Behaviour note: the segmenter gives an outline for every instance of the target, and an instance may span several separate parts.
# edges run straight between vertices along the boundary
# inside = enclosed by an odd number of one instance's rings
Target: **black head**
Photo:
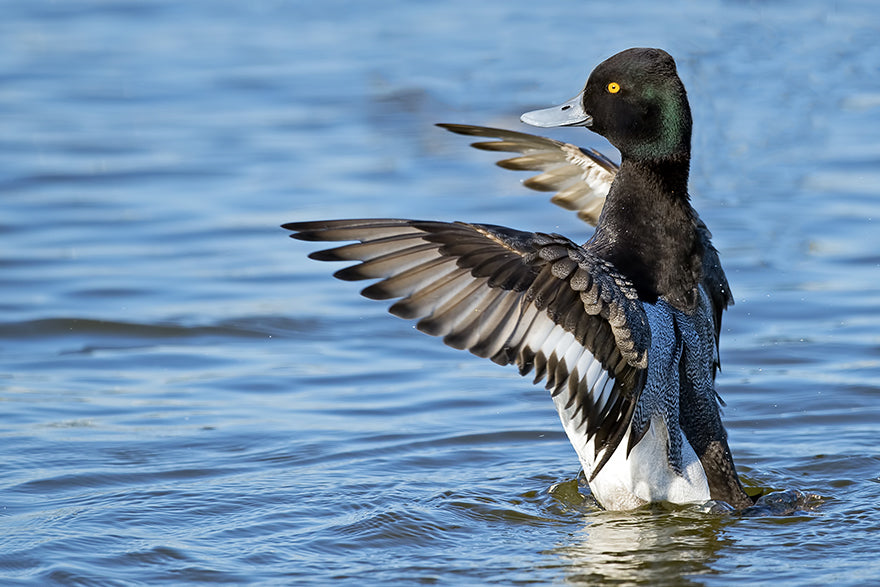
[[[574,99],[561,106],[525,114],[522,121],[539,126],[585,126],[604,136],[621,151],[622,157],[634,159],[661,159],[680,156],[689,157],[692,121],[685,89],[677,73],[674,59],[662,49],[634,48],[620,52],[601,63],[592,72],[582,93]]]

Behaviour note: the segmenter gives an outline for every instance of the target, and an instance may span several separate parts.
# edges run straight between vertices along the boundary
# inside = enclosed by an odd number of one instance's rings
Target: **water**
[[[393,584],[868,584],[880,581],[880,454],[876,427],[880,417],[880,138],[880,20],[873,2],[637,2],[626,4],[490,2],[68,2],[6,2],[0,28],[0,198],[0,402],[0,576],[4,584],[314,583]],[[444,347],[329,276],[331,266],[307,260],[308,244],[289,241],[278,225],[293,220],[372,215],[481,221],[587,238],[577,219],[518,186],[521,176],[492,167],[492,155],[470,150],[466,140],[431,126],[439,121],[519,128],[518,113],[571,97],[597,62],[627,46],[662,46],[676,57],[695,112],[693,201],[713,232],[738,303],[725,317],[720,384],[732,451],[749,487],[797,490],[822,496],[819,508],[783,516],[741,517],[659,506],[628,513],[600,512],[576,492],[577,463],[546,393],[509,370]],[[600,137],[570,129],[551,135],[614,154]]]

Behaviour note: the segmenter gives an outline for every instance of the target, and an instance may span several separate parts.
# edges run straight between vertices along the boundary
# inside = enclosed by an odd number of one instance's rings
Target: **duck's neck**
[[[593,248],[633,282],[641,299],[653,303],[660,296],[679,309],[690,312],[696,305],[696,288],[700,282],[703,251],[702,242],[696,230],[695,213],[690,205],[687,189],[690,157],[684,154],[660,159],[630,159],[625,156],[607,197],[595,234],[591,240]]]

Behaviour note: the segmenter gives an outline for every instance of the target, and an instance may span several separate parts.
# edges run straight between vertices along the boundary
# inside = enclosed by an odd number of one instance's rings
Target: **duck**
[[[560,105],[524,113],[520,121],[535,127],[583,127],[606,138],[620,153],[619,165],[598,152],[540,136],[509,130],[458,124],[439,124],[445,130],[486,140],[472,144],[478,149],[518,154],[498,162],[502,168],[541,172],[523,182],[527,188],[555,193],[551,202],[575,212],[595,230],[583,245],[559,234],[526,231],[485,223],[400,219],[352,219],[291,222],[283,225],[295,240],[350,243],[310,253],[313,260],[357,262],[333,274],[341,280],[377,280],[360,292],[368,299],[393,300],[389,313],[416,322],[421,331],[501,365],[516,365],[521,375],[534,374],[534,383],[545,382],[596,503],[606,510],[629,510],[660,501],[676,504],[720,503],[738,510],[753,505],[737,474],[720,413],[721,398],[715,390],[722,314],[734,301],[709,230],[692,206],[688,191],[692,122],[686,91],[672,57],[660,48],[631,48],[613,55],[595,67],[580,94]]]

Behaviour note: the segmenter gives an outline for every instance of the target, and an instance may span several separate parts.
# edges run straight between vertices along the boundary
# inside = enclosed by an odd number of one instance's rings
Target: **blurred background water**
[[[394,584],[868,584],[880,582],[880,198],[880,16],[873,2],[589,2],[219,1],[5,1],[0,26],[0,572],[3,584],[311,583]],[[749,486],[814,492],[826,501],[817,511],[766,517],[712,516],[687,508],[656,507],[629,513],[600,512],[572,490],[579,467],[547,395],[514,372],[441,345],[329,276],[332,268],[305,258],[313,247],[288,240],[278,225],[286,221],[367,215],[481,221],[587,239],[590,232],[571,215],[517,185],[522,176],[492,167],[493,157],[432,125],[439,121],[519,128],[518,114],[574,96],[596,63],[629,46],[661,46],[674,55],[690,96],[695,122],[692,191],[695,205],[713,232],[737,301],[725,319],[720,386],[732,451]],[[581,130],[559,130],[551,136],[617,155],[601,138]]]

